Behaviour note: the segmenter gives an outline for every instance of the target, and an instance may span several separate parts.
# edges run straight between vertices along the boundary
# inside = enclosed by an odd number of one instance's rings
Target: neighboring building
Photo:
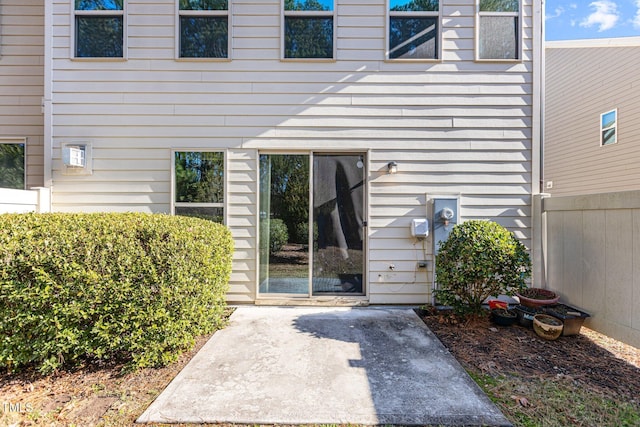
[[[545,191],[555,196],[589,194],[619,191],[640,190],[640,70],[640,36],[626,38],[560,41],[546,42],[546,59],[544,143],[544,163],[543,170]]]
[[[640,348],[640,268],[638,252],[640,244],[640,75],[640,37],[552,42],[546,43],[545,118],[543,179],[551,196],[543,201],[546,223],[546,283],[561,294],[562,300],[589,312],[592,317],[588,323],[590,327]]]
[[[45,5],[44,110],[45,186],[52,189],[52,210],[65,212],[134,211],[192,214],[222,220],[232,231],[236,245],[229,302],[353,304],[378,303],[426,303],[432,299],[434,242],[443,235],[439,203],[455,212],[449,225],[462,219],[489,218],[506,226],[532,248],[532,201],[539,185],[542,54],[542,7],[540,2],[511,0],[322,1],[264,0],[55,0]],[[425,218],[429,218],[431,233],[426,239],[412,236],[413,223],[419,235]],[[38,169],[27,168],[28,182],[39,183]]]

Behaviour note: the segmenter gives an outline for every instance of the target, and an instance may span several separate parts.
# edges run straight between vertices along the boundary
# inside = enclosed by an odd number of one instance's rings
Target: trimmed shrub
[[[525,280],[531,276],[531,264],[529,255],[524,246],[513,234],[495,222],[478,220],[472,220],[454,226],[447,240],[442,243],[436,258],[436,275],[439,288],[435,292],[437,298],[441,303],[452,306],[458,314],[477,314],[481,312],[483,303],[490,295],[510,294],[525,286]]]
[[[226,293],[230,274],[233,243],[229,230],[222,225],[196,218],[152,214],[130,213],[126,214],[107,213],[99,214],[0,214],[0,366],[12,370],[33,364],[44,374],[65,366],[73,366],[83,361],[96,359],[123,362],[134,368],[165,365],[176,360],[181,352],[193,346],[196,336],[212,332],[223,325]]]

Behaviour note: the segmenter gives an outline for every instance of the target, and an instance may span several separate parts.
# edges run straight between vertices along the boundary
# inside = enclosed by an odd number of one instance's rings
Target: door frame
[[[256,182],[256,243],[255,252],[256,256],[255,267],[255,295],[254,304],[259,305],[342,305],[347,306],[368,305],[370,292],[369,279],[369,205],[370,193],[369,182],[371,177],[370,168],[370,149],[356,150],[315,149],[303,150],[283,150],[257,149],[256,168],[257,173]],[[363,294],[344,293],[340,294],[313,295],[313,286],[312,282],[313,276],[313,226],[314,154],[351,155],[363,155],[364,168],[363,217],[364,217],[362,250],[363,254],[362,270],[363,278]],[[261,203],[260,180],[260,155],[305,155],[309,157],[309,257],[308,294],[273,293],[260,293],[260,207]]]

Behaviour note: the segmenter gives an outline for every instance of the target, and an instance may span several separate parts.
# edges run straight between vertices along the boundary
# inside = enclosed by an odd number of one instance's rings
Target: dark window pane
[[[285,0],[285,10],[290,11],[334,11],[334,4],[333,0]]]
[[[495,12],[519,12],[519,0],[480,0],[480,11]]]
[[[75,10],[123,10],[123,0],[75,0]]]
[[[76,57],[123,57],[123,17],[84,16],[76,16]]]
[[[295,17],[285,17],[285,58],[333,58],[333,18]]]
[[[518,59],[518,51],[517,32],[518,21],[516,17],[502,16],[480,16],[479,47],[479,57],[482,59]]]
[[[389,4],[391,11],[439,11],[439,0],[391,0]]]
[[[437,18],[432,18],[390,17],[389,36],[390,43],[389,50],[389,58],[424,59],[437,59],[437,43],[438,37]]]
[[[223,213],[223,207],[201,207],[179,206],[175,206],[175,214],[178,215],[194,217],[205,219],[215,222],[222,223],[224,222]]]
[[[180,57],[209,58],[228,58],[228,21],[227,17],[180,17]]]
[[[224,157],[223,153],[217,152],[175,152],[175,160],[176,202],[213,203],[222,203],[224,200]]]
[[[180,10],[194,10],[198,11],[219,10],[228,10],[228,0],[180,0]]]
[[[0,144],[0,188],[25,189],[25,144]]]

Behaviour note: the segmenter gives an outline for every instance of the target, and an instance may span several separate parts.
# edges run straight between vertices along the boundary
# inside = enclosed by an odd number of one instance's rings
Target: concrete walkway
[[[419,318],[410,308],[240,307],[231,315],[229,327],[216,333],[137,421],[151,423],[187,423],[296,424],[400,424],[431,425],[511,425],[482,392]]]

